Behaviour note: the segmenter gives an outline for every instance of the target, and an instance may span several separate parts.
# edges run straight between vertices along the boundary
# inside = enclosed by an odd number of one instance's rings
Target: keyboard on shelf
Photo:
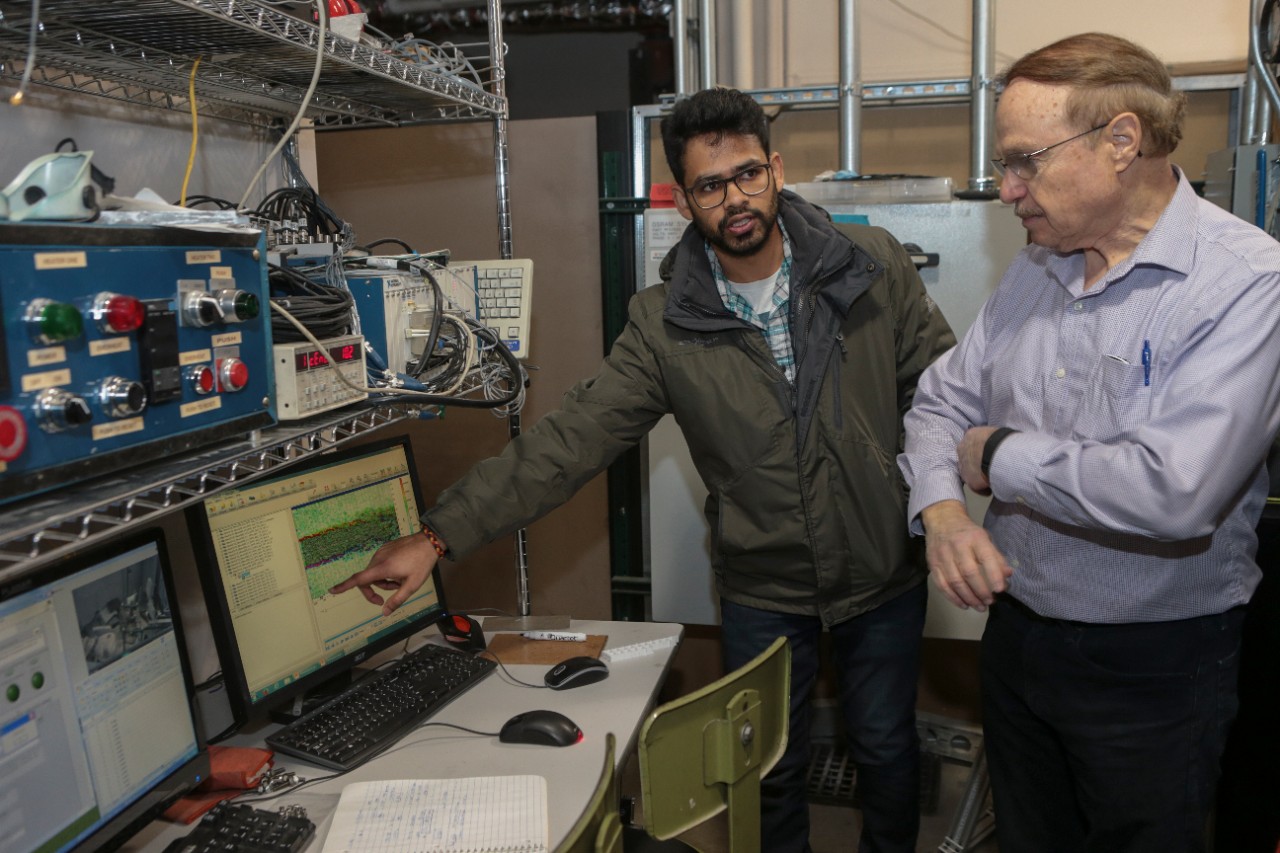
[[[428,644],[406,655],[385,669],[375,671],[319,708],[304,715],[266,738],[267,745],[276,750],[332,769],[349,770],[381,751],[470,688],[496,668],[494,661],[459,650]]]
[[[482,323],[498,332],[499,336],[518,359],[528,358],[529,342],[529,318],[531,307],[532,261],[528,259],[505,259],[474,261],[450,261],[447,267],[450,274],[471,285],[475,291],[477,306],[476,317]]]
[[[298,807],[289,807],[281,811],[271,811],[223,802],[213,807],[187,835],[170,843],[163,853],[286,853],[295,853],[304,849],[315,834],[315,825],[306,815],[305,810]]]

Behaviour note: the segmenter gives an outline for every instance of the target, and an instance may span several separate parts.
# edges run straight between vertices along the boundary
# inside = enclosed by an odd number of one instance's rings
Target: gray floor
[[[986,804],[980,809],[974,832],[967,841],[950,837],[956,828],[956,817],[969,784],[970,764],[947,760],[942,760],[937,788],[937,809],[924,809],[917,853],[998,853],[993,837],[979,838],[983,831],[992,828],[992,819]],[[860,825],[860,812],[850,805],[824,805],[814,804],[810,806],[811,822],[811,846],[814,853],[854,853]],[[726,820],[722,816],[688,832],[681,838],[705,853],[728,853]],[[621,780],[624,793],[633,793],[638,801],[638,780],[633,761]]]

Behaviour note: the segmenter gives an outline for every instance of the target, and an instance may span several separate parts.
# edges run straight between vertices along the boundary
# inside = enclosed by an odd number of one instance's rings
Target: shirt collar
[[[1110,284],[1123,278],[1137,265],[1163,267],[1185,276],[1193,270],[1195,254],[1195,241],[1188,237],[1197,231],[1199,216],[1198,209],[1199,199],[1182,170],[1172,165],[1179,182],[1173,196],[1153,227],[1144,237],[1129,257],[1107,272],[1098,285],[1090,289],[1090,294],[1102,292]],[[1084,259],[1084,252],[1054,253],[1049,255],[1046,265],[1051,275],[1066,288],[1079,279]]]

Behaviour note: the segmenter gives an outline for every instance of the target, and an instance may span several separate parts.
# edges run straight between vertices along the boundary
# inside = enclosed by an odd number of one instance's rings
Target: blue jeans
[[[847,738],[856,767],[863,822],[859,853],[914,853],[919,825],[920,756],[915,714],[921,643],[928,593],[923,583],[871,611],[830,628],[834,663],[839,676],[840,701]],[[761,784],[761,849],[770,853],[803,853],[808,850],[809,821],[806,791],[810,747],[811,709],[809,699],[818,674],[821,621],[816,617],[763,611],[721,600],[721,616],[725,671],[735,670],[763,652],[777,636],[789,637],[792,659],[789,742],[785,754]]]
[[[1205,832],[1226,734],[1236,711],[1236,686],[1243,607],[1223,614],[1176,621],[1109,625],[1048,620],[1004,595],[991,607],[982,642],[981,666],[985,746],[994,800],[998,846],[1002,853],[1175,853],[1205,850]]]

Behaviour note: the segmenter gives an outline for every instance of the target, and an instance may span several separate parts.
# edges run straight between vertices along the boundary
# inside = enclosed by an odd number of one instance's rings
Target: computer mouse
[[[515,715],[505,723],[500,731],[499,738],[501,742],[532,744],[554,746],[568,746],[578,743],[583,737],[581,730],[568,718],[562,714],[549,710],[532,710]]]
[[[609,673],[607,664],[598,658],[587,656],[577,656],[562,661],[550,669],[544,677],[545,684],[552,689],[560,690],[574,688],[597,682],[607,678]]]
[[[452,645],[465,650],[484,650],[486,646],[486,641],[479,622],[464,614],[450,614],[446,613],[436,623],[445,639]]]

